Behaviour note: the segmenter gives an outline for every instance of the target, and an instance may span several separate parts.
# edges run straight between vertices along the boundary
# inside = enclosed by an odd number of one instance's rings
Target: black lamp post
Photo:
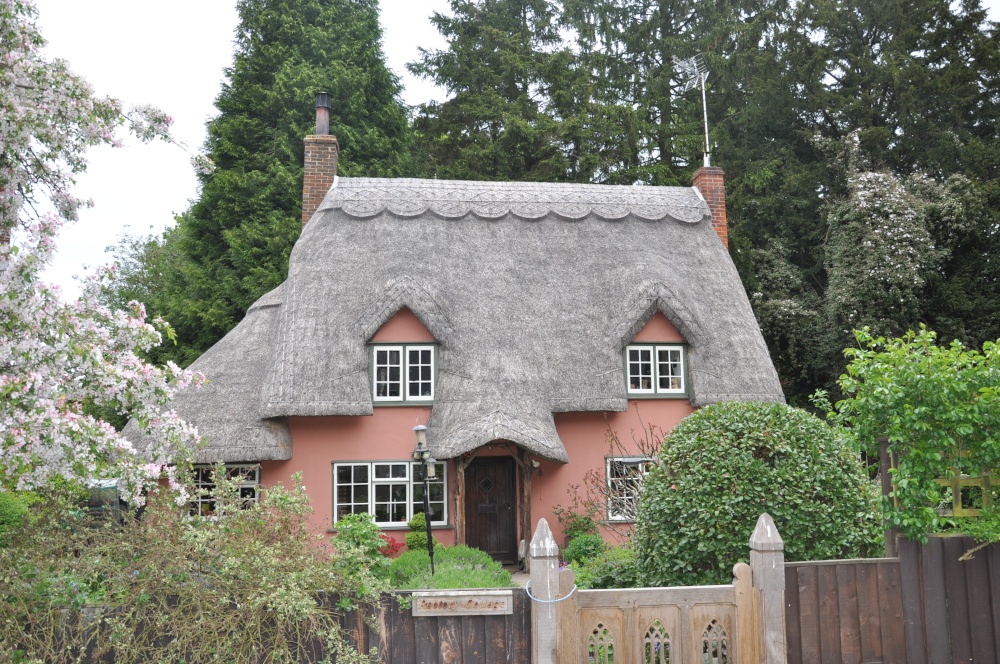
[[[413,428],[416,436],[417,446],[412,455],[414,460],[424,465],[423,491],[423,501],[428,549],[432,576],[434,572],[434,554],[431,524],[432,518],[429,499],[429,479],[435,476],[435,469],[436,459],[431,458],[430,453],[426,445],[426,426],[418,425]]]

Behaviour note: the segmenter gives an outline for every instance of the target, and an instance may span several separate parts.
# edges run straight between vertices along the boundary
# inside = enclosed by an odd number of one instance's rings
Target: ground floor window
[[[653,461],[647,457],[607,457],[608,520],[619,522],[634,522],[636,518],[638,500],[645,477],[651,468]]]
[[[196,494],[190,504],[190,514],[200,516],[214,516],[216,512],[216,488],[215,475],[218,465],[194,465],[194,482]],[[239,498],[245,507],[258,502],[260,495],[260,464],[225,464],[224,468],[226,477],[237,484]]]
[[[423,489],[424,469],[423,464],[406,461],[366,461],[362,462],[334,462],[333,467],[334,521],[338,521],[345,515],[355,513],[369,513],[374,515],[376,524],[387,526],[404,526],[415,514],[423,512]],[[446,463],[440,462],[436,464],[435,475],[428,484],[432,524],[447,524],[446,501]]]

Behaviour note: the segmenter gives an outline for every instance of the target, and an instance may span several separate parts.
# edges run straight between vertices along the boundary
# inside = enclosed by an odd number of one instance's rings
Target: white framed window
[[[373,397],[375,401],[387,402],[410,401],[432,402],[434,395],[435,363],[435,345],[383,345],[372,345],[373,389]]]
[[[423,511],[423,464],[407,461],[354,461],[350,462],[334,462],[333,467],[334,523],[347,514],[358,513],[373,513],[375,523],[384,526],[404,526],[414,515]],[[428,482],[429,498],[433,525],[443,525],[447,523],[446,500],[446,463],[438,462],[435,467],[436,476]]]
[[[190,503],[190,515],[210,517],[216,515],[215,474],[218,466],[211,464],[199,464],[194,466],[194,486],[196,494]],[[224,464],[226,478],[237,483],[239,497],[244,508],[258,502],[260,497],[260,464]]]
[[[608,497],[608,520],[618,522],[634,522],[636,519],[638,500],[645,478],[652,467],[653,460],[647,457],[607,457],[606,462]]]
[[[686,390],[685,381],[685,348],[681,345],[630,345],[626,347],[626,368],[629,394],[648,395],[684,394]]]

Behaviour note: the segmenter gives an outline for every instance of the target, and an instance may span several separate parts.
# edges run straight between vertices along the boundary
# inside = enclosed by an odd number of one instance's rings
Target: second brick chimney
[[[323,199],[333,184],[336,176],[339,151],[339,146],[336,136],[329,134],[329,119],[332,106],[330,93],[318,93],[316,99],[316,133],[305,138],[304,178],[302,204],[302,224],[307,223],[321,204]]]
[[[708,205],[711,213],[713,227],[725,247],[728,249],[728,224],[727,220],[724,175],[723,169],[717,167],[703,166],[695,172],[692,183],[701,193]]]

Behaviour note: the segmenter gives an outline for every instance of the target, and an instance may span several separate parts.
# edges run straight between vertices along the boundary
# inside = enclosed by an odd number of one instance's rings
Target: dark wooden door
[[[504,562],[515,562],[517,558],[516,529],[516,496],[514,459],[508,457],[482,457],[473,460],[467,468],[465,481],[466,493],[466,544],[486,552],[496,560]]]

